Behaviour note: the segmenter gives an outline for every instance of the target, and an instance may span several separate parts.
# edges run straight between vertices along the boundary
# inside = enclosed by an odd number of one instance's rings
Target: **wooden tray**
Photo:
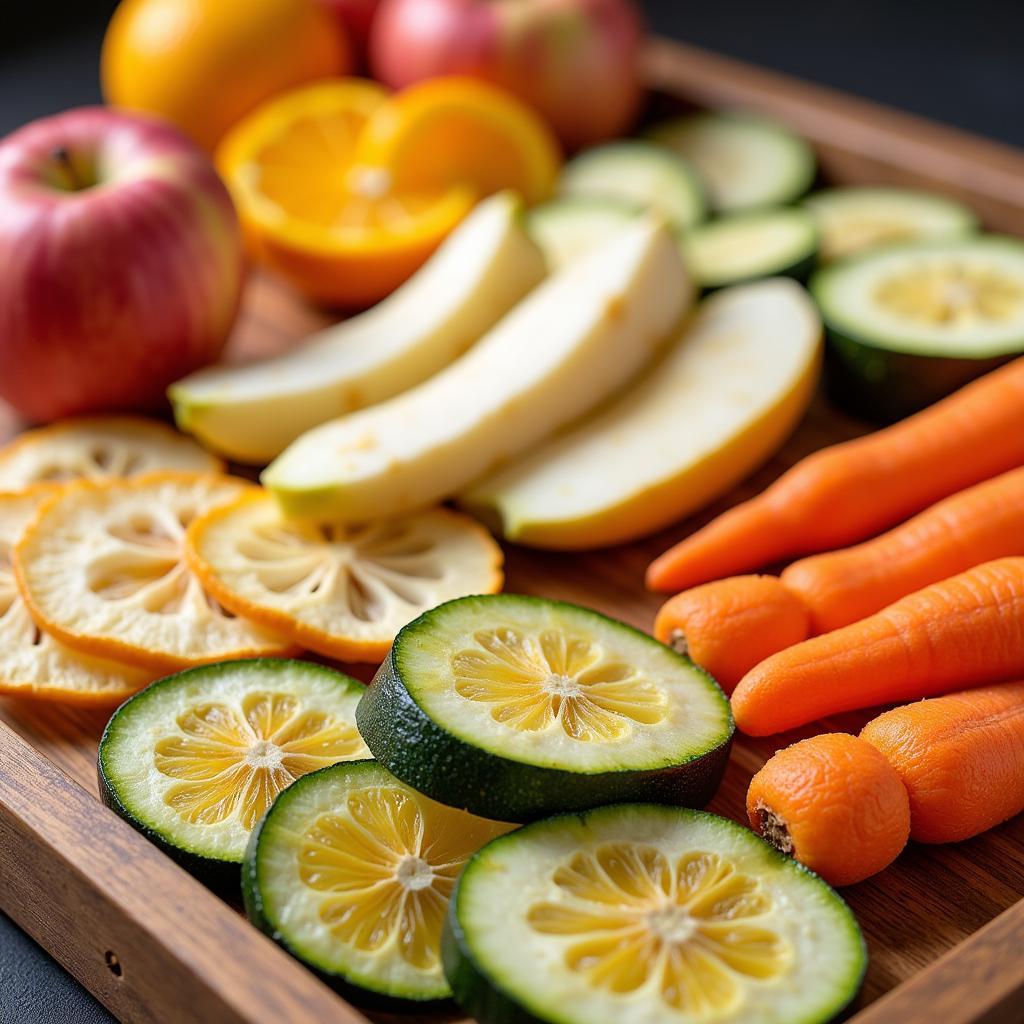
[[[0,701],[0,905],[123,1021],[227,1024],[263,1022],[356,1024],[367,1020],[96,801],[95,751],[105,715]],[[872,959],[855,1018],[856,1024],[1021,1023],[1024,1013],[1024,820],[1023,816],[973,841],[943,848],[912,844],[896,864],[877,878],[844,891],[866,933]],[[1024,153],[682,45],[654,40],[645,57],[650,85],[679,101],[708,107],[741,106],[777,115],[817,145],[824,175],[829,181],[919,184],[967,200],[992,228],[1024,234]],[[651,556],[723,508],[758,491],[806,453],[864,430],[818,400],[800,430],[777,457],[735,493],[697,518],[642,544],[589,555],[555,556],[510,549],[508,589],[587,603],[646,629],[660,600],[642,590],[642,571]],[[274,281],[256,279],[250,289],[232,351],[247,356],[279,350],[324,321]],[[714,810],[740,821],[748,778],[775,749],[795,736],[756,741],[740,737]],[[17,424],[0,410],[0,437],[15,433]],[[855,730],[864,719],[845,715],[831,725]],[[455,1012],[428,1021],[460,1020]]]

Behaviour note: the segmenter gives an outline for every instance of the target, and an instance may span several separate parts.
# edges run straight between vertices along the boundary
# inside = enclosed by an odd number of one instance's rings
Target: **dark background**
[[[1020,0],[960,0],[956,2],[901,0],[701,0],[645,0],[653,29],[680,39],[849,91],[1024,147],[1024,2]],[[0,135],[36,117],[76,105],[98,102],[97,58],[105,24],[115,0],[0,0]],[[0,1024],[95,1024],[112,1018],[13,925],[0,914]]]

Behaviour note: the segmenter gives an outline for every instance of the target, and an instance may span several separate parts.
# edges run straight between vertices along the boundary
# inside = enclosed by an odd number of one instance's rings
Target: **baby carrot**
[[[800,643],[768,658],[745,675],[731,697],[736,726],[750,735],[768,735],[811,722],[828,714],[941,694],[965,687],[1009,679],[1024,674],[1024,556],[989,562],[907,596],[871,617],[838,630]]]
[[[781,580],[791,592],[799,596],[810,613],[812,634],[838,629],[874,613],[907,594],[988,561],[1010,555],[1024,555],[1024,468],[1009,472],[949,497],[880,537],[840,551],[818,555],[795,562],[782,573]]]
[[[778,849],[793,856],[835,886],[850,885],[871,876],[889,865],[905,847],[910,830],[910,809],[906,789],[892,766],[873,745],[848,734],[838,733],[815,736],[777,752],[751,780],[746,805],[751,828]]]
[[[800,554],[827,550],[859,541],[968,486],[1024,464],[1024,359],[1019,359],[973,383],[943,401],[885,430],[819,451],[800,462],[757,497],[730,510],[656,559],[647,570],[647,585],[654,590],[674,591]]]
[[[907,705],[884,713],[865,726],[860,736],[887,757],[909,793],[912,838],[923,842],[939,843],[963,840],[988,830],[1024,810],[1024,682],[1017,681],[948,695]]]
[[[744,674],[754,665],[778,651],[809,637],[809,617],[801,602],[776,577],[752,575],[728,578],[685,591],[668,600],[658,612],[653,631],[657,639],[688,655],[711,674],[727,693],[731,693]]]

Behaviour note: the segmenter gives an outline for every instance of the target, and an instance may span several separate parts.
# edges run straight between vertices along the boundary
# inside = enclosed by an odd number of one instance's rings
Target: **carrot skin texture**
[[[873,746],[852,735],[838,733],[817,735],[777,752],[752,779],[745,802],[751,828],[772,843],[774,828],[782,827],[793,856],[835,886],[855,884],[886,868],[902,852],[910,833],[910,809],[907,792],[897,773]]]
[[[736,726],[749,735],[766,736],[811,722],[826,715],[889,703],[914,700],[1024,675],[1024,557],[995,560],[911,594],[869,618],[786,649],[760,663],[742,679],[731,697]]]
[[[1024,811],[1024,682],[1018,681],[953,694],[900,707],[887,712],[867,724],[859,736],[887,757],[909,793],[912,838],[929,844],[960,841],[982,833]]]
[[[751,667],[780,650],[806,639],[809,635],[809,617],[803,605],[775,576],[741,576],[714,582],[683,592],[668,600],[659,610],[653,631],[657,639],[687,654],[713,676],[728,695]]]
[[[796,465],[757,497],[731,509],[654,560],[647,570],[647,586],[654,590],[678,591],[715,578],[748,571],[785,558],[836,548],[860,541],[971,485],[1024,464],[1024,359],[1017,359],[925,410],[881,431],[816,452]]]
[[[782,583],[801,598],[810,613],[812,634],[824,633],[851,624],[878,611],[906,595],[988,561],[1007,556],[1024,555],[1024,469],[1016,469],[975,486],[942,501],[880,537],[840,551],[818,555],[794,563],[781,574]]]

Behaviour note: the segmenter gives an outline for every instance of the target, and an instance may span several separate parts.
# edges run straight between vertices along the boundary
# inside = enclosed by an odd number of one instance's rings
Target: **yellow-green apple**
[[[169,383],[217,358],[235,318],[243,279],[242,234],[229,196],[206,155],[170,125],[150,118],[96,107],[76,109],[26,125],[0,141],[0,395],[29,419],[43,421],[86,411],[158,407]]]
[[[423,79],[448,74],[469,74],[492,81],[519,95],[547,118],[570,149],[588,145],[626,132],[634,119],[642,94],[638,71],[638,53],[645,32],[642,18],[633,0],[382,0],[373,24],[370,43],[371,66],[377,78],[398,89]]]

